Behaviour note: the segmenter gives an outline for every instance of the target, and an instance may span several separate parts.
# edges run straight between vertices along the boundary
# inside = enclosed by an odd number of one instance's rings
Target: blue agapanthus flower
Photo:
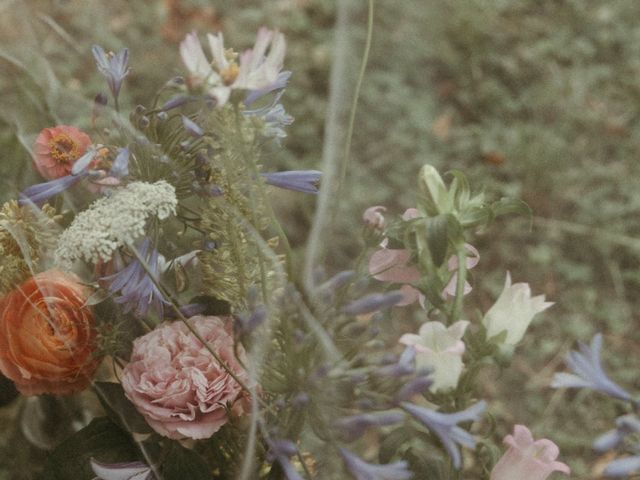
[[[416,349],[412,346],[407,346],[398,359],[393,358],[391,362],[387,362],[376,370],[376,373],[381,376],[400,377],[414,374],[416,370]]]
[[[295,469],[289,459],[298,453],[298,449],[294,443],[288,440],[280,439],[274,439],[268,438],[267,441],[269,448],[267,455],[267,460],[272,463],[277,462],[280,466],[286,480],[303,480],[303,478]]]
[[[635,415],[629,414],[616,418],[616,428],[603,434],[594,441],[593,447],[596,451],[605,452],[613,449],[620,445],[627,436],[633,434],[640,432],[640,419]]]
[[[380,294],[373,294],[354,301],[350,303],[343,308],[343,312],[349,315],[360,315],[370,313],[389,308],[399,303],[404,297],[403,293],[399,290],[392,291]]]
[[[470,449],[475,448],[476,441],[474,437],[468,432],[457,425],[459,423],[479,420],[481,413],[486,409],[486,404],[483,400],[460,412],[448,414],[439,412],[423,407],[408,403],[402,403],[402,408],[410,414],[438,437],[452,460],[454,468],[459,469],[461,466],[461,455],[457,445],[461,445]]]
[[[610,379],[604,371],[601,362],[600,353],[602,345],[602,334],[596,334],[593,338],[589,346],[579,341],[580,351],[571,351],[566,360],[567,365],[575,373],[556,373],[552,382],[551,386],[555,388],[588,388],[608,395],[612,397],[627,401],[631,401],[632,397],[629,393]]]
[[[294,170],[288,171],[268,173],[262,173],[261,175],[265,180],[267,184],[281,188],[299,192],[317,194],[318,192],[318,186],[322,175],[321,171],[311,170],[300,171]]]
[[[113,162],[110,170],[109,175],[114,177],[121,178],[129,175],[129,164],[130,152],[128,148],[124,147],[119,149],[117,154]]]
[[[354,479],[359,480],[407,480],[413,478],[413,474],[408,468],[408,463],[405,461],[400,461],[389,464],[380,465],[366,462],[362,459],[345,449],[341,448],[339,450],[344,462],[345,466]]]
[[[31,203],[39,206],[52,197],[65,191],[84,178],[91,175],[91,173],[88,168],[96,153],[96,149],[92,146],[79,158],[75,162],[72,167],[71,174],[45,182],[32,185],[23,190],[19,195],[18,204],[23,205]]]
[[[41,205],[52,197],[66,190],[83,178],[83,175],[68,175],[53,180],[33,185],[23,190],[19,196],[18,203],[21,205],[32,203],[36,205]]]
[[[287,137],[284,127],[293,124],[294,118],[286,112],[280,100],[284,92],[279,92],[269,104],[259,108],[245,110],[242,114],[249,116],[254,116],[262,119],[265,123],[264,131],[262,132],[265,137],[278,139]]]
[[[249,91],[244,101],[244,105],[248,107],[254,103],[258,100],[272,92],[276,91],[280,91],[284,89],[287,85],[292,73],[291,71],[283,71],[279,73],[276,81],[272,84],[264,88]]]
[[[603,476],[616,478],[623,477],[627,477],[632,474],[640,472],[640,455],[636,455],[617,459],[608,464],[603,472]]]
[[[347,441],[353,441],[363,436],[366,430],[372,427],[379,427],[393,425],[397,424],[403,421],[406,415],[402,412],[398,411],[384,411],[380,412],[359,414],[343,417],[336,421],[335,425],[340,431],[343,438]]]
[[[244,101],[245,107],[250,107],[259,100],[272,92],[276,92],[272,100],[265,105],[244,110],[243,114],[247,116],[254,116],[262,119],[265,123],[264,136],[270,138],[274,138],[278,140],[287,136],[284,127],[292,124],[294,119],[291,115],[287,114],[280,101],[291,74],[290,70],[279,73],[277,81],[267,87],[249,92]]]
[[[204,136],[204,130],[196,123],[185,115],[181,115],[183,126],[189,135],[193,136],[194,138],[198,138]]]
[[[116,303],[122,304],[125,312],[133,311],[136,316],[143,317],[150,311],[154,312],[159,318],[163,318],[164,307],[171,305],[166,299],[156,284],[159,278],[161,271],[158,251],[150,247],[150,240],[146,238],[138,248],[138,255],[146,264],[148,272],[138,258],[131,259],[130,263],[116,273],[102,278],[102,281],[109,283],[108,290],[115,295]]]
[[[114,98],[117,100],[124,78],[129,74],[130,70],[128,64],[129,52],[126,48],[115,54],[111,53],[107,54],[101,46],[94,45],[92,51],[98,70],[106,77],[109,88]]]

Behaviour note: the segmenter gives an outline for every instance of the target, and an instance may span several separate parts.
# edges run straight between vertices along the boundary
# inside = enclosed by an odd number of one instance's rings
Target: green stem
[[[358,103],[362,85],[370,53],[372,41],[374,20],[374,0],[369,0],[368,5],[368,10],[367,31],[365,45],[354,94],[351,105],[342,164],[338,181],[338,190],[336,200],[336,204],[334,208],[334,216],[337,211],[340,200],[340,194],[346,175],[350,159],[350,153]]]
[[[459,319],[462,312],[464,293],[464,289],[466,281],[466,248],[463,244],[459,249],[457,253],[458,266],[455,298],[453,304],[451,314],[449,319],[451,324]]]
[[[327,239],[331,237],[342,181],[346,175],[357,104],[370,49],[373,29],[373,0],[369,0],[369,19],[366,43],[355,93],[352,101],[346,136],[343,136],[344,127],[343,120],[348,102],[348,90],[346,81],[350,64],[349,51],[351,47],[349,18],[352,2],[343,1],[337,3],[334,45],[335,50],[330,79],[330,96],[325,121],[325,135],[323,149],[323,161],[322,165],[323,179],[317,203],[317,207],[307,246],[302,279],[305,289],[308,293],[313,291],[314,283],[314,269],[325,257],[328,243]]]

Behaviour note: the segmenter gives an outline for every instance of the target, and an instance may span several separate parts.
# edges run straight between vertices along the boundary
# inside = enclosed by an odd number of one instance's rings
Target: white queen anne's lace
[[[88,209],[78,214],[70,225],[60,236],[55,255],[55,262],[61,266],[68,266],[77,259],[83,259],[92,263],[109,260],[117,248],[133,242],[145,234],[145,227],[148,219],[155,216],[162,221],[176,212],[177,200],[174,187],[165,181],[159,181],[154,183],[134,182],[116,190],[110,195],[99,199],[90,205]]]

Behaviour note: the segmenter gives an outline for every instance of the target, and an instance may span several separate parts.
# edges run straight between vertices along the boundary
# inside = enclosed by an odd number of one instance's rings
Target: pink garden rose
[[[183,322],[177,321],[170,323],[164,323],[154,330],[135,340],[130,361],[124,369],[121,382],[127,396],[155,431],[162,435],[175,439],[189,438],[196,439],[209,438],[229,421],[229,412],[239,415],[248,410],[247,399],[238,383],[214,358],[204,345],[192,334]],[[235,355],[231,321],[213,316],[194,316],[187,321],[191,325],[243,383],[247,384],[248,376]],[[238,354],[244,364],[244,351],[242,347],[237,347]]]
[[[545,480],[552,472],[557,471],[570,475],[570,468],[565,464],[556,460],[559,454],[559,450],[556,444],[549,439],[534,440],[532,435],[528,428],[522,425],[514,425],[514,435],[507,435],[504,440],[505,444],[509,446],[508,450],[501,458],[491,472],[490,480]]]

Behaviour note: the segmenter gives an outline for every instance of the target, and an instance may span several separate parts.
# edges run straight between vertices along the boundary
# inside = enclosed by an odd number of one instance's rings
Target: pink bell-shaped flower
[[[545,480],[552,472],[557,471],[570,475],[570,468],[565,464],[556,460],[559,454],[559,449],[555,443],[547,439],[543,439],[535,441],[529,429],[522,425],[515,425],[513,435],[508,435],[504,438],[504,442],[509,448],[492,470],[490,480]]]

